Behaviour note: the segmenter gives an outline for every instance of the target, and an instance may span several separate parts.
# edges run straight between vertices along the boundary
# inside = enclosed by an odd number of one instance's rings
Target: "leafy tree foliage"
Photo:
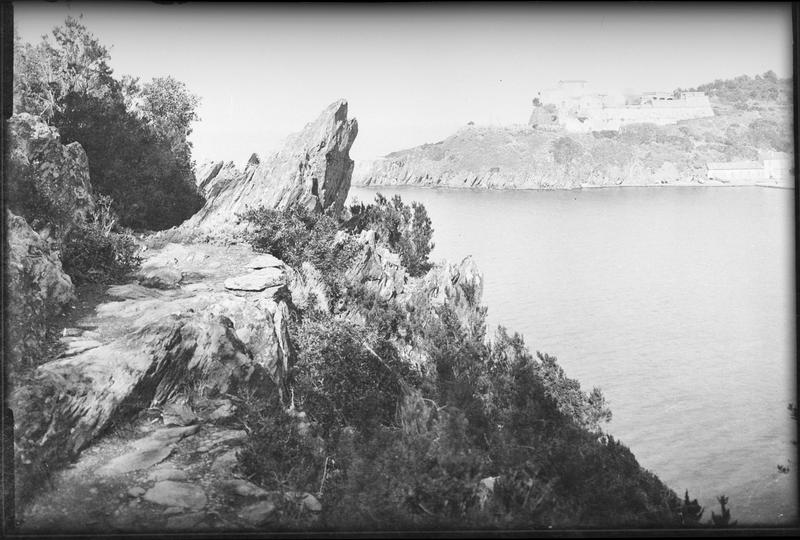
[[[191,122],[197,119],[195,111],[199,100],[172,78],[156,79],[140,89],[135,79],[116,80],[109,65],[109,53],[78,19],[68,17],[63,25],[53,29],[52,40],[46,36],[38,45],[15,43],[15,112],[27,112],[38,115],[59,129],[64,144],[79,141],[87,153],[92,184],[99,193],[112,197],[122,226],[160,230],[178,224],[198,210],[204,201],[195,188],[190,156],[191,146],[187,139]]]

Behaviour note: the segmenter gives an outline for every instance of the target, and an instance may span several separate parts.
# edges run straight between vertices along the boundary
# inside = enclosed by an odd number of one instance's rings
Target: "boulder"
[[[166,506],[188,508],[194,510],[200,510],[204,508],[208,502],[205,493],[201,487],[188,483],[171,481],[167,480],[156,483],[153,487],[146,492],[143,497],[147,501]]]
[[[27,358],[37,358],[44,345],[48,319],[60,313],[75,300],[74,287],[70,277],[64,273],[58,254],[52,251],[48,243],[28,225],[23,218],[7,211],[6,215],[7,223],[6,249],[7,255],[7,295],[5,303],[7,307],[8,348],[10,364],[15,365]]]
[[[7,145],[5,178],[6,186],[6,201],[10,210],[21,215],[38,229],[42,211],[47,211],[46,219],[56,226],[56,234],[60,237],[76,225],[84,223],[94,207],[86,153],[78,142],[62,145],[58,130],[44,123],[41,118],[25,113],[12,116],[7,123]]]
[[[179,269],[173,268],[156,268],[144,272],[140,278],[140,284],[148,288],[165,289],[173,289],[178,287],[183,278],[183,274]]]
[[[357,121],[347,118],[348,107],[346,100],[338,100],[325,109],[320,116],[301,131],[287,138],[281,150],[266,159],[251,161],[245,171],[235,175],[226,182],[213,180],[222,174],[223,167],[208,182],[214,182],[213,189],[205,191],[206,205],[184,224],[183,228],[200,228],[211,232],[222,225],[237,224],[239,214],[250,208],[265,207],[282,211],[295,204],[299,204],[311,210],[341,212],[350,186],[353,163],[348,154],[357,134]]]

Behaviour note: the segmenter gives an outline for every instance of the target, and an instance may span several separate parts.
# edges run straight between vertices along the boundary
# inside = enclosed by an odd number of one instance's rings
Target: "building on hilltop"
[[[636,123],[654,123],[660,125],[671,124],[687,119],[714,116],[708,97],[702,92],[682,92],[677,95],[665,92],[649,92],[627,98],[619,94],[600,93],[593,90],[586,80],[565,80],[559,82],[557,87],[540,91],[533,101],[534,111],[529,122],[533,127],[548,126],[547,122],[541,121],[549,116],[556,116],[554,123],[571,132],[617,131],[621,126]],[[546,115],[537,114],[540,107],[548,108]],[[555,113],[550,114],[553,108]]]

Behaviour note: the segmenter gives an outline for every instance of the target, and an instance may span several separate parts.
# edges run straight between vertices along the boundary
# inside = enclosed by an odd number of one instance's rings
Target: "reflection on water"
[[[433,259],[459,260],[470,253],[486,276],[484,300],[489,309],[489,328],[501,324],[523,334],[530,348],[556,355],[570,377],[579,379],[585,389],[600,386],[615,416],[606,429],[630,447],[640,462],[682,495],[685,488],[706,507],[705,517],[718,510],[716,495],[728,494],[733,518],[742,523],[778,524],[797,519],[796,464],[790,474],[780,474],[776,467],[794,456],[796,435],[786,405],[795,399],[795,344],[793,191],[758,188],[635,188],[570,191],[498,191],[404,188],[351,188],[350,200],[372,201],[377,191],[424,203],[435,226]]]

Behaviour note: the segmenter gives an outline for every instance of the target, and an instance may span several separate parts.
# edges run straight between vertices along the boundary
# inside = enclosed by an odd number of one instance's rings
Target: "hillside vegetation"
[[[625,126],[618,130],[583,134],[569,133],[552,126],[540,129],[527,126],[493,127],[466,126],[442,141],[388,154],[385,158],[357,165],[354,182],[363,185],[385,185],[406,184],[455,187],[512,188],[574,188],[583,185],[652,185],[682,183],[706,183],[706,163],[758,159],[761,152],[791,152],[793,147],[791,97],[791,80],[777,78],[770,72],[754,78],[744,76],[703,85],[694,90],[706,91],[710,95],[715,116],[681,121],[674,125],[636,124]]]

